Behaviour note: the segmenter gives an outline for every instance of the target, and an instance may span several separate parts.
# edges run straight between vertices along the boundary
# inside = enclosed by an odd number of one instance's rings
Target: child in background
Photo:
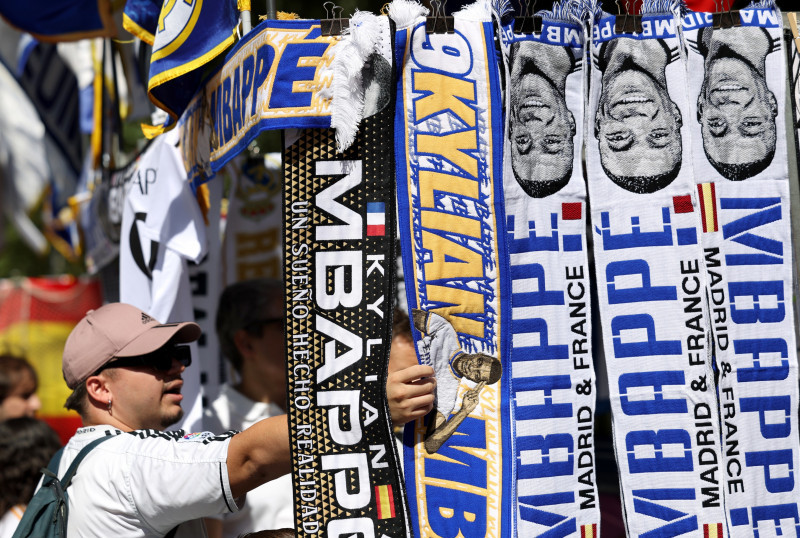
[[[23,358],[5,354],[0,356],[0,421],[18,417],[34,417],[36,413],[41,407],[41,402],[36,394],[38,383],[36,372],[30,363]]]

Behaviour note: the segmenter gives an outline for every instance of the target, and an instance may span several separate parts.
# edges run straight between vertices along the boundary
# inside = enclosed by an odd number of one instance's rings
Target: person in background
[[[287,406],[286,397],[286,373],[283,331],[283,282],[272,279],[255,279],[232,284],[226,288],[220,296],[216,320],[216,328],[222,353],[235,371],[239,381],[222,385],[218,396],[207,410],[204,419],[204,426],[211,431],[243,430],[261,419],[285,414]],[[210,538],[229,537],[236,538],[246,531],[294,528],[293,498],[291,474],[286,474],[248,493],[244,506],[236,513],[206,520],[206,525]]]
[[[36,393],[38,386],[37,374],[31,364],[23,358],[3,353],[0,357],[0,420],[4,420],[23,416],[34,417],[36,413],[41,407],[41,402]]]
[[[39,481],[41,468],[46,467],[53,456],[61,446],[60,439],[53,429],[44,422],[31,417],[23,416],[0,422],[0,538],[11,538]]]
[[[208,432],[191,433],[162,431],[182,418],[182,374],[192,362],[187,344],[200,338],[201,328],[193,322],[161,323],[131,304],[110,303],[87,313],[67,337],[62,360],[62,371],[68,387],[73,390],[64,407],[78,411],[84,424],[66,444],[57,473],[61,477],[83,447],[101,438],[108,438],[88,453],[78,469],[69,488],[67,536],[161,537],[166,535],[182,538],[205,536],[202,518],[238,511],[247,492],[290,471],[291,463],[287,417],[266,418],[241,432],[218,435]]]

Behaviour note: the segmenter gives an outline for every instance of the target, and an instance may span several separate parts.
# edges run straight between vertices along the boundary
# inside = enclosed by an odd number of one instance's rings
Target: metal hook
[[[624,15],[623,12],[623,8],[619,0],[615,0],[618,8],[618,15],[616,16],[615,27],[615,32],[618,34],[625,34],[642,33],[642,15],[630,14],[628,11],[629,0],[625,0]]]
[[[320,21],[321,27],[321,34],[325,36],[340,35],[345,28],[349,27],[349,19],[343,19],[342,17],[343,7],[336,5],[333,1],[328,1],[323,4],[327,18]]]
[[[728,7],[726,10],[725,5],[725,0],[714,0],[716,12],[712,14],[713,27],[715,30],[720,29],[724,29],[741,26],[741,18],[738,10],[734,12],[733,8],[734,0],[729,0]]]
[[[326,15],[326,19],[330,19],[331,17],[331,9],[335,7],[336,6],[334,2],[329,0],[323,3],[323,5]]]
[[[437,0],[430,0],[431,10],[432,17],[430,14],[426,20],[426,33],[454,33],[453,22],[453,18],[446,16],[445,5],[443,1]]]
[[[529,0],[525,0],[524,11],[521,17],[515,18],[514,29],[515,33],[524,34],[529,33],[536,34],[540,34],[542,24],[541,17],[535,16],[537,0]]]

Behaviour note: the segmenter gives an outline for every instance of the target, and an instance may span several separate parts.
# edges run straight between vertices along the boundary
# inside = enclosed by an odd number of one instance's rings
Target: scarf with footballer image
[[[688,50],[688,85],[691,114],[687,119],[694,143],[695,180],[703,217],[700,241],[705,251],[712,316],[715,361],[719,371],[719,392],[724,450],[722,462],[728,532],[729,536],[800,534],[800,481],[796,475],[800,464],[800,437],[798,433],[798,374],[792,282],[793,268],[785,112],[786,60],[782,47],[782,16],[772,2],[764,0],[739,11],[740,25],[715,27],[711,14],[690,12],[683,18],[683,30]]]
[[[595,481],[593,429],[596,391],[591,342],[590,290],[586,230],[586,185],[583,178],[582,156],[585,90],[583,4],[577,0],[556,2],[552,10],[539,13],[543,25],[539,33],[516,33],[513,19],[501,27],[501,42],[505,71],[505,133],[503,176],[506,218],[506,242],[510,264],[511,342],[509,360],[503,366],[508,379],[512,435],[513,508],[515,535],[532,537],[553,533],[564,535],[581,531],[581,536],[596,536],[600,517]],[[525,453],[542,455],[536,458],[525,458]]]
[[[587,166],[598,299],[610,395],[614,444],[627,531],[630,536],[665,533],[721,536],[724,518],[718,412],[708,336],[709,318],[705,300],[706,275],[699,233],[700,220],[690,152],[689,108],[686,96],[686,68],[679,41],[675,2],[663,0],[644,1],[641,34],[616,34],[614,16],[599,12],[593,21],[591,50],[592,68],[588,111]]]
[[[434,367],[436,379],[435,409],[426,417],[406,425],[404,436],[405,475],[415,536],[510,536],[511,449],[506,377],[503,371],[508,316],[502,311],[507,285],[504,264],[504,224],[501,175],[502,123],[498,61],[495,50],[491,4],[481,0],[453,14],[451,32],[427,33],[425,8],[413,1],[394,0],[387,9],[397,26],[396,55],[399,61],[395,145],[397,172],[398,213],[407,297],[419,362]]]
[[[360,13],[336,46],[342,52],[333,58],[334,85],[350,89],[348,93],[335,92],[330,107],[345,107],[344,120],[335,122],[336,129],[310,129],[285,133],[284,168],[284,277],[286,284],[286,331],[290,430],[295,490],[295,529],[298,536],[411,536],[402,472],[386,398],[387,365],[391,346],[395,263],[394,159],[393,148],[394,89],[392,33],[389,18]]]

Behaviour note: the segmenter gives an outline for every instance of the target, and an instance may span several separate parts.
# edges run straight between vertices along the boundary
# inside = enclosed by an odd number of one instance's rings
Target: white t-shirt
[[[136,306],[163,323],[194,320],[194,312],[187,265],[188,261],[198,262],[205,254],[207,246],[204,223],[201,210],[186,180],[187,176],[179,150],[174,146],[178,139],[178,130],[174,129],[155,139],[141,157],[131,177],[126,183],[120,244],[120,301]],[[203,429],[200,378],[200,368],[189,367],[183,375],[183,418],[173,429],[185,429],[192,431]],[[199,364],[197,347],[195,343],[190,345],[194,362]]]
[[[246,500],[240,511],[223,516],[223,537],[235,538],[246,532],[284,528],[294,528],[292,482],[291,475],[287,474],[248,492]],[[281,408],[273,403],[254,402],[227,384],[223,384],[218,397],[205,412],[204,425],[212,431],[244,430],[260,420],[285,413]]]
[[[21,519],[25,509],[25,506],[21,505],[17,505],[10,508],[0,519],[0,538],[12,538],[13,535]]]
[[[161,537],[180,524],[175,538],[197,538],[206,536],[205,528],[200,518],[239,511],[231,492],[226,462],[228,446],[232,435],[215,435],[209,432],[185,435],[181,432],[162,432],[146,429],[125,434],[109,425],[81,427],[66,445],[59,466],[58,476],[63,476],[80,449],[95,439],[107,435],[116,436],[95,447],[81,463],[68,489],[69,498],[68,537]]]
[[[435,407],[446,419],[454,409],[461,378],[453,371],[452,366],[454,359],[463,353],[456,333],[451,324],[444,317],[429,311],[426,318],[426,327],[421,331],[424,335],[417,344],[421,364],[431,365],[435,369],[436,387],[436,396]]]

